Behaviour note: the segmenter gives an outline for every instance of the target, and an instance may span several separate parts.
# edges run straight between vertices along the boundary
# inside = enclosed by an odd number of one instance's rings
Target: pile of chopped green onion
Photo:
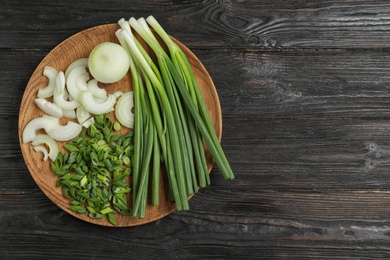
[[[125,215],[131,215],[131,210],[128,205],[128,195],[131,190],[128,179],[131,172],[131,159],[133,155],[132,130],[125,135],[119,134],[120,127],[117,122],[113,124],[110,119],[110,114],[105,115],[96,115],[94,124],[90,125],[88,129],[83,131],[80,135],[63,146],[68,151],[64,154],[60,152],[56,160],[51,164],[51,168],[54,173],[58,175],[58,180],[57,185],[60,186],[65,197],[69,198],[71,206],[68,209],[78,213],[87,213],[90,218],[102,218],[106,215],[111,224],[116,225],[114,214],[119,213]]]

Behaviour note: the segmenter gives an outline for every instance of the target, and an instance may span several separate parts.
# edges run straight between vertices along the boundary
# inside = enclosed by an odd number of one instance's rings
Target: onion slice
[[[84,128],[89,128],[89,126],[95,122],[94,117],[90,117],[90,118],[82,123],[82,126],[86,127]]]
[[[71,63],[67,68],[65,72],[65,78],[68,78],[69,75],[72,70],[76,67],[82,66],[86,68],[88,67],[88,58],[82,58],[78,59]]]
[[[27,143],[36,139],[36,131],[43,129],[47,132],[51,131],[57,127],[58,127],[59,123],[59,119],[54,117],[48,116],[43,116],[41,117],[35,118],[30,121],[26,126],[23,131],[22,138],[23,143]]]
[[[85,91],[80,94],[80,101],[81,103],[87,111],[91,113],[96,115],[108,113],[112,111],[113,111],[118,95],[116,94],[112,94],[108,95],[108,98],[103,102],[102,103],[97,100],[93,97],[92,93],[88,91]]]
[[[49,130],[51,131],[46,131],[49,136],[55,140],[60,141],[68,141],[74,138],[80,133],[82,129],[82,125],[79,124],[71,121],[70,121],[65,125],[60,125],[58,124],[56,128]]]
[[[86,110],[85,110],[84,106],[80,106],[76,109],[76,113],[77,119],[79,124],[82,124],[91,117],[91,114]]]
[[[76,113],[74,109],[68,109],[70,110],[65,109],[61,110],[63,111],[63,117],[70,119],[75,119],[77,118]]]
[[[57,105],[63,109],[67,109],[68,110],[77,108],[80,104],[77,100],[68,101],[66,97],[67,97],[67,91],[65,88],[65,78],[64,74],[61,70],[57,75],[56,82],[56,87],[54,91],[54,101]]]
[[[88,82],[87,87],[88,91],[90,91],[94,97],[101,99],[106,98],[107,98],[107,91],[104,89],[99,87],[98,85],[98,81],[96,79],[92,79]]]
[[[128,128],[133,128],[134,122],[134,115],[132,111],[133,105],[134,107],[133,97],[133,93],[134,92],[130,91],[121,95],[119,99],[116,104],[115,110],[115,114],[119,122],[124,126]]]
[[[60,118],[63,116],[63,112],[61,108],[55,104],[50,102],[43,98],[37,98],[36,97],[35,102],[37,105],[42,111],[48,115],[55,117]]]
[[[78,81],[85,81],[85,82],[89,80],[89,75],[85,67],[83,66],[79,66],[74,68],[70,71],[69,75],[66,79],[66,87],[68,91],[69,94],[73,99],[78,100],[81,92],[87,90],[86,83],[85,84],[85,85],[78,83]]]
[[[35,137],[37,138],[32,142],[32,145],[36,147],[37,146],[44,144],[49,148],[48,157],[53,161],[55,161],[58,155],[59,151],[58,145],[56,141],[52,138],[49,136],[45,134],[39,134]]]
[[[36,146],[32,148],[37,152],[39,152],[43,153],[43,157],[44,155],[43,159],[44,161],[48,161],[47,160],[49,156],[49,154],[47,150],[44,146]]]
[[[40,98],[47,98],[53,95],[56,84],[56,79],[58,72],[56,69],[50,66],[45,66],[43,70],[43,75],[47,77],[48,79],[48,83],[46,86],[46,87],[39,89],[37,96]]]

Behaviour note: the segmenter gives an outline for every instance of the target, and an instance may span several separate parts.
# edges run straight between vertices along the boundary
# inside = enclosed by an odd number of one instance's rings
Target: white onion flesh
[[[94,98],[91,92],[87,91],[85,91],[80,94],[80,101],[81,103],[87,111],[91,113],[96,115],[109,113],[109,112],[113,111],[117,96],[113,94],[108,95],[108,98],[102,103],[101,103]]]
[[[43,146],[34,146],[33,149],[37,152],[41,152],[43,155],[43,160],[46,161],[47,161],[48,157],[49,157],[49,153],[45,147]]]
[[[129,69],[130,64],[128,55],[125,49],[121,45],[111,42],[103,42],[94,47],[89,56],[88,60],[88,64],[89,70],[93,77],[100,82],[105,83],[113,83],[118,81],[122,79],[126,74]]]
[[[73,68],[66,79],[66,87],[68,91],[69,94],[73,99],[78,100],[81,92],[87,90],[86,83],[85,86],[81,84],[76,83],[80,80],[84,80],[85,78],[85,81],[89,80],[89,75],[85,67],[83,66],[79,66],[74,68]]]
[[[76,80],[76,85],[79,90],[83,91],[87,90],[87,83],[89,82],[90,78],[90,77],[89,73],[83,73],[83,74],[79,76]]]
[[[102,98],[107,98],[107,92],[104,88],[100,88],[98,85],[98,81],[96,79],[92,79],[88,82],[87,87],[88,91],[92,93],[92,94],[95,98],[104,99]]]
[[[63,117],[66,118],[71,119],[75,119],[77,118],[76,111],[73,109],[62,109],[63,113]]]
[[[49,136],[45,134],[38,134],[35,139],[32,143],[33,146],[38,146],[44,144],[49,148],[48,157],[53,161],[55,161],[58,155],[59,151],[58,145],[56,141],[52,138]]]
[[[119,98],[122,94],[123,96],[123,92],[121,91],[116,91],[112,94],[113,96],[114,94],[115,98]]]
[[[130,91],[121,95],[121,96],[117,102],[115,108],[115,113],[116,117],[120,123],[124,126],[129,128],[133,128],[134,122],[134,115],[132,111],[133,105],[134,107],[133,97],[133,93],[134,92]]]
[[[65,72],[65,78],[68,78],[69,75],[72,70],[76,67],[82,66],[86,68],[88,67],[88,58],[82,58],[78,59],[71,63],[67,68]]]
[[[46,131],[48,135],[52,138],[57,141],[68,141],[78,136],[82,129],[82,125],[79,124],[71,121],[70,121],[65,125],[57,125],[57,127],[48,131]]]
[[[47,98],[53,95],[55,86],[56,86],[56,79],[58,72],[56,69],[50,66],[45,66],[43,70],[43,75],[47,77],[48,79],[48,84],[43,88],[39,89],[37,96],[40,98]]]
[[[94,124],[95,120],[94,121],[94,117],[92,117],[82,123],[82,126],[86,128],[89,128],[90,125]]]
[[[60,107],[55,104],[50,102],[43,98],[37,98],[36,97],[35,102],[40,109],[45,113],[48,115],[53,116],[59,118],[63,117],[63,111]]]
[[[91,117],[91,114],[86,110],[85,110],[84,106],[80,105],[82,106],[79,106],[76,110],[76,116],[79,123],[80,124],[82,124]]]
[[[41,117],[35,118],[30,121],[26,126],[23,131],[22,138],[23,143],[27,143],[36,139],[36,132],[41,129],[43,129],[47,132],[51,131],[57,127],[59,123],[59,119],[54,117],[48,116],[43,116]]]
[[[80,104],[77,100],[71,100],[73,101],[66,100],[69,98],[66,98],[68,94],[67,95],[67,91],[65,88],[65,79],[64,72],[60,71],[57,76],[56,85],[57,85],[54,91],[54,103],[58,105],[60,108],[68,110],[77,108]]]

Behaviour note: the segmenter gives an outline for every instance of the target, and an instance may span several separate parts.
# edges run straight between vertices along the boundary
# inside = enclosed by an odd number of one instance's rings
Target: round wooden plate
[[[50,165],[50,161],[43,161],[42,154],[34,151],[30,143],[22,144],[22,136],[23,130],[28,122],[32,119],[43,115],[42,111],[36,106],[34,101],[37,95],[38,90],[46,86],[48,81],[43,74],[43,70],[44,66],[51,66],[60,71],[65,71],[69,64],[80,58],[87,58],[93,47],[100,43],[108,41],[117,42],[115,31],[120,27],[116,24],[108,24],[91,28],[80,32],[67,39],[54,48],[41,62],[32,75],[27,85],[22,99],[19,116],[19,122],[18,127],[21,150],[27,167],[36,183],[46,196],[63,210],[80,219],[94,224],[106,226],[112,226],[106,218],[98,219],[90,219],[87,214],[78,214],[68,209],[69,205],[69,200],[63,196],[61,189],[56,185],[57,177],[51,170]],[[212,80],[205,68],[199,60],[188,48],[174,38],[174,40],[186,54],[192,66],[203,95],[218,137],[221,138],[222,132],[222,120],[220,104],[218,95]],[[175,211],[176,209],[175,204],[170,201],[167,195],[168,185],[165,178],[161,175],[160,194],[160,206],[155,206],[148,204],[145,218],[141,219],[115,214],[117,227],[135,226],[151,222],[161,218]],[[131,90],[131,80],[130,76],[126,76],[121,81],[106,86],[107,92],[112,93],[117,90],[126,91]],[[205,147],[209,170],[210,172],[214,162],[209,151]],[[61,122],[65,124],[67,120],[61,119]],[[61,150],[64,143],[59,142]]]

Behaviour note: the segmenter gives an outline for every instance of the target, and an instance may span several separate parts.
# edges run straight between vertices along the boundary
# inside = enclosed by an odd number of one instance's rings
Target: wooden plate
[[[117,42],[115,35],[115,31],[119,28],[117,24],[109,24],[94,27],[80,32],[67,39],[54,48],[41,62],[32,75],[27,85],[22,99],[19,116],[18,130],[22,153],[26,164],[34,180],[47,197],[62,209],[72,215],[80,219],[94,224],[106,226],[112,226],[106,218],[100,219],[91,219],[85,214],[78,214],[68,209],[69,205],[69,200],[63,196],[61,189],[56,186],[57,179],[57,175],[51,172],[49,160],[43,162],[42,154],[34,151],[30,143],[26,144],[22,144],[22,134],[26,124],[32,119],[44,115],[35,104],[34,100],[39,89],[47,86],[47,79],[43,74],[43,68],[47,65],[63,71],[76,59],[88,57],[91,50],[99,43],[108,41]],[[195,73],[197,80],[202,92],[218,137],[221,138],[222,130],[222,121],[221,110],[218,95],[212,80],[207,71],[199,60],[188,48],[178,41],[174,39],[177,44],[183,49],[189,59]],[[135,218],[128,216],[115,215],[117,226],[120,227],[140,225],[154,221],[168,215],[176,210],[175,204],[169,201],[167,194],[167,183],[162,180],[160,187],[160,206],[147,205],[146,217],[142,219]],[[129,91],[131,88],[131,81],[130,76],[125,76],[125,78],[118,82],[107,86],[107,90],[110,94],[116,90]],[[206,153],[209,170],[210,172],[214,162],[209,152],[206,147]],[[61,119],[62,124],[67,122],[63,119]],[[64,143],[59,143],[61,149]]]

